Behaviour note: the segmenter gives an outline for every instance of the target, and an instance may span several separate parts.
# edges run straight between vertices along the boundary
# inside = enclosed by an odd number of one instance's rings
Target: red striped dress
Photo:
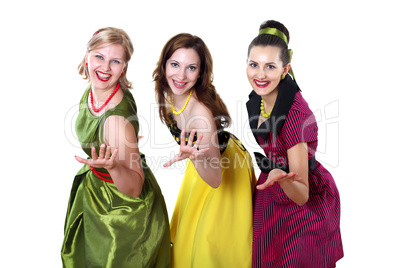
[[[266,268],[272,267],[313,268],[335,267],[336,261],[343,257],[343,252],[340,231],[340,197],[335,183],[330,173],[319,162],[315,161],[309,171],[309,200],[305,205],[299,206],[288,198],[278,183],[263,190],[256,190],[254,198],[253,247],[252,266]],[[257,141],[264,151],[267,158],[275,164],[285,170],[288,165],[287,150],[302,141],[308,144],[310,165],[317,147],[317,134],[318,128],[314,116],[300,92],[295,82],[289,76],[281,82],[277,99],[270,118],[257,128],[261,97],[252,92],[247,105],[249,114],[250,126]],[[264,183],[268,177],[267,173],[261,172],[257,185]]]

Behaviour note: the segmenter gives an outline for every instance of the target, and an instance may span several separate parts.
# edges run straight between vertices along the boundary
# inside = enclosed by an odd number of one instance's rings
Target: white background
[[[268,19],[275,19],[285,24],[290,32],[290,48],[294,49],[293,66],[297,81],[305,98],[316,115],[320,129],[318,159],[332,172],[340,192],[342,205],[341,226],[345,256],[336,267],[401,267],[401,181],[400,133],[401,67],[400,8],[396,1],[334,1],[330,3],[322,1],[120,1],[9,1],[0,8],[1,140],[2,144],[1,165],[0,267],[61,267],[60,252],[63,236],[64,220],[73,177],[80,167],[73,155],[85,156],[78,146],[73,127],[79,101],[86,85],[75,70],[84,56],[86,43],[97,29],[107,26],[122,28],[129,34],[136,49],[128,70],[128,79],[134,83],[133,94],[137,102],[141,126],[141,151],[145,154],[165,196],[169,213],[172,213],[184,170],[184,162],[167,169],[161,165],[178,150],[166,127],[157,118],[152,73],[163,46],[170,37],[181,32],[187,32],[200,36],[208,46],[214,59],[215,86],[228,107],[234,121],[230,130],[243,142],[250,153],[259,149],[250,133],[245,105],[251,90],[245,73],[248,43],[257,35],[259,24]]]

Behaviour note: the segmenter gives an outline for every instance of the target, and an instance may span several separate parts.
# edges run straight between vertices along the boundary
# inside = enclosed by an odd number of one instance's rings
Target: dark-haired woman
[[[280,22],[268,21],[261,25],[259,34],[250,44],[248,54],[247,76],[253,89],[247,104],[250,126],[257,142],[264,149],[265,155],[256,153],[256,160],[261,170],[254,199],[253,238],[253,267],[305,267],[312,268],[335,267],[336,261],[343,257],[343,252],[340,231],[340,202],[338,190],[330,173],[314,157],[317,146],[317,134],[318,128],[313,114],[302,96],[291,71],[290,61],[292,52],[288,50],[289,32]]]
[[[167,125],[171,133],[180,146],[180,152],[164,166],[169,166],[177,161],[187,159],[187,166],[171,222],[172,262],[174,267],[251,267],[252,241],[252,197],[255,185],[255,176],[250,156],[239,140],[223,129],[230,124],[230,117],[226,107],[212,84],[212,58],[206,45],[199,37],[188,34],[178,34],[170,39],[163,48],[157,67],[154,72],[155,87],[161,120]]]

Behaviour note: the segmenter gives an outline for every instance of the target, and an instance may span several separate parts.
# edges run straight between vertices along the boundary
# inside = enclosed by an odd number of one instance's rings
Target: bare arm
[[[210,112],[203,106],[199,105],[193,110],[194,114],[191,119],[187,124],[187,129],[192,129],[187,146],[184,143],[184,134],[185,129],[182,130],[181,137],[182,144],[181,145],[179,154],[163,166],[169,166],[175,162],[188,158],[191,160],[199,175],[207,184],[214,188],[218,188],[222,180],[220,161],[220,154],[217,133],[214,121]],[[196,146],[192,145],[193,138],[196,131],[198,136]],[[199,147],[199,152],[196,148]]]
[[[298,205],[304,205],[308,201],[309,195],[309,189],[308,174],[309,170],[308,165],[308,152],[306,143],[298,143],[293,147],[288,150],[288,154],[289,170],[299,175],[301,179],[288,184],[284,183],[280,184],[286,195]]]
[[[307,143],[298,143],[293,147],[288,150],[289,174],[279,169],[275,169],[270,172],[267,181],[263,184],[257,186],[257,189],[261,190],[266,188],[276,182],[278,182],[287,196],[294,202],[299,205],[304,205],[308,201],[309,195],[308,172],[308,158]]]
[[[92,150],[92,159],[84,159],[76,157],[77,161],[95,167],[99,167],[106,168],[110,174],[118,190],[124,194],[134,197],[138,197],[142,190],[142,185],[144,181],[144,178],[138,146],[134,128],[129,121],[122,117],[118,116],[109,116],[104,123],[104,139],[109,145],[107,148],[105,154],[105,145],[101,145],[99,156],[97,156],[94,147]],[[112,150],[113,152],[112,157],[109,157]]]

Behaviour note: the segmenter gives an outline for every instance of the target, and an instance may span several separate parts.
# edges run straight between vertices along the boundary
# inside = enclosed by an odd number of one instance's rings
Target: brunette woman
[[[188,34],[178,34],[170,39],[163,48],[159,61],[153,75],[155,82],[156,97],[159,104],[160,118],[168,127],[174,138],[180,146],[180,152],[164,166],[169,166],[177,161],[187,159],[187,166],[171,222],[172,262],[174,267],[251,267],[252,211],[252,197],[255,184],[255,176],[250,156],[239,140],[232,134],[224,130],[230,123],[231,118],[227,109],[212,83],[212,57],[206,45],[199,37]]]

